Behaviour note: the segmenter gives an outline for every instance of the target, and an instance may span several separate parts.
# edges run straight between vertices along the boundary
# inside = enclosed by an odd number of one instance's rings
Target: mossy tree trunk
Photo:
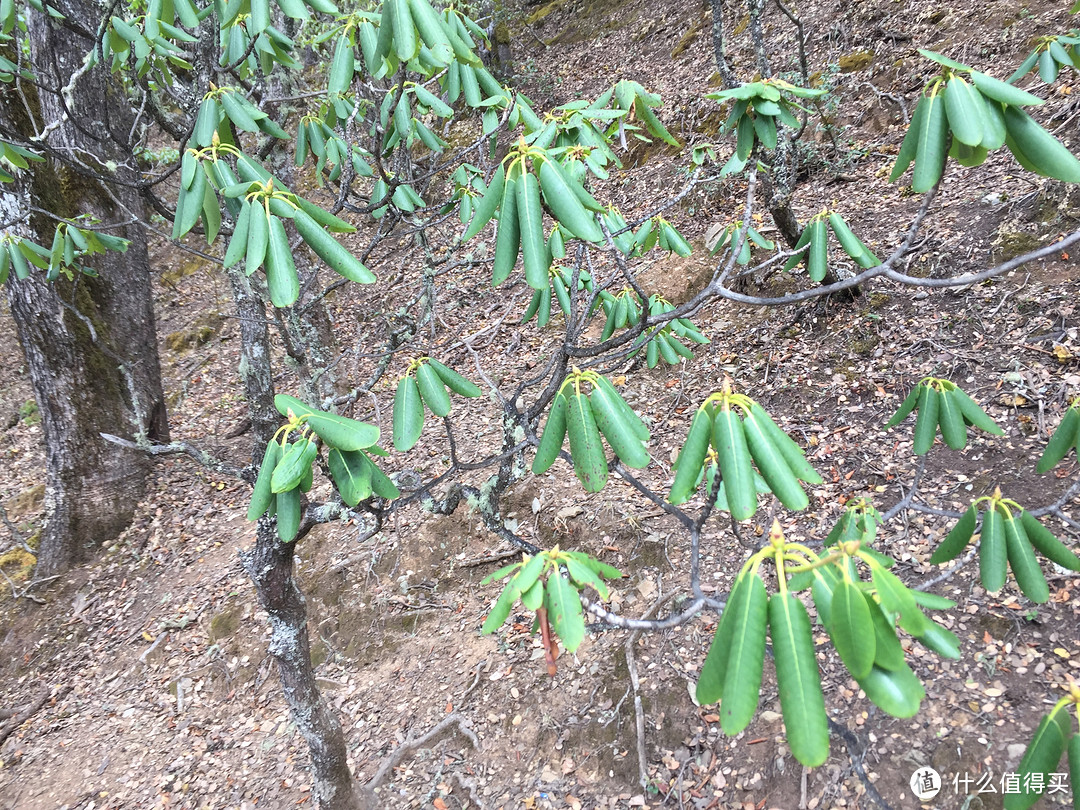
[[[86,260],[99,276],[78,275],[49,284],[37,270],[26,279],[8,281],[7,294],[40,412],[46,447],[45,523],[39,548],[38,575],[56,574],[85,559],[93,548],[121,533],[131,522],[152,462],[148,456],[105,443],[102,432],[137,440],[168,440],[168,429],[158,356],[145,229],[146,210],[130,148],[135,124],[125,96],[103,68],[81,69],[90,40],[79,35],[78,24],[60,29],[42,15],[28,10],[27,24],[37,85],[22,81],[18,94],[10,88],[0,95],[0,128],[44,144],[48,161],[33,166],[25,185],[5,194],[7,230],[49,246],[57,223],[42,210],[69,219],[87,212],[131,242],[126,253],[112,252]],[[98,20],[101,10],[76,1],[72,19]],[[49,92],[39,88],[63,88],[62,93]]]

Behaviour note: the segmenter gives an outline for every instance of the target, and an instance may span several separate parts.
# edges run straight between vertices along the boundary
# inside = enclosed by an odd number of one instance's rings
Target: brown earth
[[[376,537],[358,544],[361,526],[326,525],[304,539],[299,555],[321,685],[344,723],[357,777],[368,779],[394,747],[457,711],[480,739],[479,749],[453,731],[401,763],[381,793],[385,807],[588,808],[748,808],[917,807],[907,783],[915,769],[931,764],[947,781],[932,808],[998,808],[1001,793],[955,793],[951,781],[1014,770],[1033,728],[1080,666],[1080,579],[1050,570],[1052,600],[1035,608],[1009,584],[1001,594],[985,593],[971,564],[933,589],[959,603],[940,617],[962,639],[962,659],[947,662],[914,644],[908,658],[928,689],[922,712],[913,720],[890,719],[864,700],[820,632],[820,659],[829,713],[848,733],[833,735],[830,761],[805,774],[785,746],[771,664],[767,666],[758,717],[745,733],[725,739],[711,708],[694,706],[690,696],[716,617],[632,641],[644,711],[650,787],[637,784],[637,737],[624,631],[597,627],[551,679],[524,612],[491,638],[477,635],[497,588],[479,584],[506,551],[463,506],[450,518],[405,512]],[[236,555],[254,536],[244,519],[247,485],[219,480],[185,460],[164,460],[133,527],[93,564],[34,592],[45,604],[7,597],[0,627],[0,707],[21,707],[48,693],[47,702],[0,747],[0,808],[285,808],[310,801],[305,748],[288,717],[266,649],[266,625]],[[923,293],[877,281],[852,303],[824,302],[778,311],[716,303],[695,318],[712,341],[685,367],[632,370],[621,390],[652,426],[654,464],[643,480],[662,490],[694,407],[727,376],[766,406],[805,447],[824,479],[805,514],[779,516],[789,537],[821,541],[849,497],[866,495],[883,509],[902,496],[913,476],[909,423],[883,434],[880,426],[920,376],[947,376],[964,386],[1007,429],[1004,439],[975,439],[964,452],[932,451],[921,489],[928,503],[955,510],[997,486],[1026,506],[1051,502],[1077,472],[1075,459],[1036,481],[1031,470],[1040,445],[1080,386],[1077,260],[1063,255],[971,288]],[[922,2],[826,4],[803,5],[813,67],[842,100],[829,131],[817,128],[807,140],[808,174],[796,197],[801,218],[835,205],[879,255],[895,243],[919,201],[886,181],[904,119],[928,65],[914,50],[925,46],[1003,76],[1039,33],[1065,31],[1072,21],[1057,4],[988,2],[943,8]],[[629,77],[664,94],[663,118],[684,141],[718,140],[719,108],[701,97],[714,71],[705,6],[663,7],[637,0],[559,0],[526,9],[537,21],[511,26],[517,79],[540,106],[593,96],[612,80]],[[688,547],[677,526],[615,479],[598,495],[585,495],[561,461],[549,474],[517,485],[506,513],[526,540],[587,550],[625,571],[613,608],[633,617],[687,584]],[[250,442],[232,435],[245,413],[236,372],[240,339],[225,284],[213,268],[161,244],[160,330],[174,434],[242,464]],[[912,270],[930,276],[976,269],[1077,228],[1077,200],[1057,184],[1024,176],[1005,154],[976,169],[951,169]],[[482,354],[486,372],[508,385],[546,354],[561,319],[545,332],[514,325],[527,297],[520,283],[507,298],[492,295],[484,279],[463,274],[448,280],[442,303],[451,330],[478,332],[512,309]],[[0,502],[24,536],[39,526],[42,453],[26,375],[16,361],[0,368],[0,444],[9,473],[0,480]],[[361,291],[331,300],[345,378],[363,381],[373,367],[362,347],[378,345],[396,294]],[[685,178],[681,157],[657,146],[636,146],[607,190],[628,215],[644,210]],[[938,574],[926,561],[951,521],[917,514],[884,528],[878,542],[908,583]],[[741,216],[742,186],[731,180],[694,192],[670,216],[699,246],[710,224]],[[715,520],[704,537],[704,581],[721,596],[748,552]],[[660,259],[641,278],[676,301],[709,270],[701,251],[692,260]],[[454,402],[454,421],[470,427],[463,454],[478,453],[497,439],[499,424],[490,401]],[[391,455],[388,472],[444,470],[446,445],[430,431],[409,455]],[[1076,114],[1063,73],[1045,119],[1076,144]],[[389,433],[390,381],[377,390],[382,410],[356,413]],[[750,281],[761,295],[804,282],[777,276]],[[401,249],[372,265],[384,278],[406,263]],[[743,34],[730,49],[737,69],[750,63]],[[785,70],[792,67],[790,39],[777,23]],[[26,573],[17,554],[0,562],[10,576]],[[763,532],[772,511],[763,508],[752,531]],[[8,346],[16,342],[6,314],[0,324]],[[459,351],[448,359],[467,370],[471,360]]]

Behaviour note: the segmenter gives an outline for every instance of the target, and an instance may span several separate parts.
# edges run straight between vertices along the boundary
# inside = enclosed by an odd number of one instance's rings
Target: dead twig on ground
[[[51,689],[46,685],[34,700],[16,713],[0,728],[0,747],[4,744],[9,736],[20,726],[40,710],[50,698]],[[63,686],[57,693],[54,700],[59,702],[70,690],[71,686]]]
[[[478,738],[471,728],[468,719],[456,712],[447,716],[429,731],[421,737],[413,739],[411,729],[406,738],[390,755],[385,758],[374,776],[367,784],[368,789],[373,790],[383,783],[391,771],[409,754],[421,748],[451,726],[456,725],[461,733],[469,739],[475,749],[481,748]]]

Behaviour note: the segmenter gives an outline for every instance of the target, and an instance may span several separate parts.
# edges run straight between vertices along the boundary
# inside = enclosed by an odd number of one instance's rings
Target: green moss
[[[36,557],[21,547],[16,547],[0,555],[0,567],[10,580],[14,582],[24,582],[28,580],[36,562]]]
[[[676,59],[684,53],[697,39],[700,35],[703,27],[703,18],[698,18],[682,36],[671,53],[672,59]]]
[[[1021,231],[1007,232],[1000,233],[996,247],[996,256],[999,261],[1006,261],[1034,250],[1041,246],[1039,237],[1032,233]]]
[[[5,507],[10,517],[15,518],[20,518],[25,515],[38,511],[42,507],[45,491],[45,484],[39,483],[20,492],[6,502]],[[36,405],[34,410],[36,414]]]
[[[842,55],[838,59],[838,64],[841,72],[846,73],[859,72],[868,68],[872,63],[875,57],[875,52],[872,50],[864,50]]]
[[[329,658],[330,651],[328,647],[321,638],[315,638],[310,645],[310,652],[311,666],[316,669]]]
[[[183,279],[188,276],[193,275],[201,270],[207,268],[207,263],[200,258],[194,258],[180,263],[163,271],[160,276],[162,283],[170,286],[174,286]]]
[[[564,7],[568,4],[569,0],[550,0],[552,1],[540,7],[526,18],[526,22],[530,25],[535,25],[543,20],[552,13]]]
[[[170,352],[181,353],[205,345],[216,335],[220,328],[223,319],[219,312],[210,311],[202,314],[190,325],[184,329],[169,333],[164,339],[165,346]]]
[[[239,627],[242,611],[241,607],[237,605],[213,616],[210,623],[209,635],[210,641],[216,641],[234,635]]]
[[[36,401],[33,399],[28,399],[19,407],[19,415],[24,424],[29,425],[40,424],[41,418]]]

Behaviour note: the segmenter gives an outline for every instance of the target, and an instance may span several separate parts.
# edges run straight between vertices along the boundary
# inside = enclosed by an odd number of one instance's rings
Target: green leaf
[[[608,468],[599,433],[588,397],[580,391],[567,398],[568,409],[567,422],[571,456],[573,460],[575,473],[585,490],[589,492],[597,492],[603,489],[608,477]]]
[[[515,185],[517,201],[517,211],[525,276],[528,284],[534,289],[542,291],[549,288],[549,276],[550,258],[548,254],[544,235],[543,216],[540,200],[539,184],[535,175],[526,171]]]
[[[790,468],[800,480],[810,484],[822,484],[823,480],[806,459],[803,451],[771,418],[758,403],[754,403],[750,409],[753,413],[756,421],[766,429],[771,436],[772,444],[782,455]]]
[[[676,464],[677,470],[668,499],[673,504],[681,504],[688,500],[697,488],[704,462],[709,449],[712,431],[712,420],[708,412],[700,407],[695,413],[685,441],[680,451]]]
[[[990,508],[984,513],[980,545],[980,577],[984,588],[991,592],[997,592],[1005,585],[1007,553],[1002,516],[996,509]]]
[[[332,270],[348,280],[362,284],[375,283],[376,277],[355,256],[332,236],[305,210],[301,208],[293,213],[293,220],[298,232],[305,242]]]
[[[927,107],[924,115],[920,120],[914,170],[912,181],[912,190],[917,193],[925,193],[935,186],[941,178],[947,149],[948,129],[943,100],[940,93],[934,92],[927,99]]]
[[[428,408],[435,416],[441,418],[447,416],[451,407],[449,394],[442,379],[428,363],[422,363],[416,369],[417,383],[421,397]]]
[[[372,478],[370,462],[366,462],[364,455],[358,451],[343,451],[337,448],[331,448],[327,457],[328,466],[335,485],[344,503],[351,507],[357,506],[359,502],[371,496],[372,492]]]
[[[808,274],[812,281],[819,282],[823,281],[828,271],[827,258],[827,226],[824,218],[816,218],[807,226],[811,233],[809,247],[807,255],[807,266]]]
[[[939,421],[943,438],[947,446],[955,450],[963,449],[967,443],[967,433],[960,403],[954,392],[960,389],[953,388],[940,391],[938,396],[939,412]]]
[[[203,147],[211,146],[214,133],[216,132],[220,116],[220,112],[217,101],[213,98],[205,98],[200,104],[192,136],[196,146]]]
[[[581,564],[589,568],[605,579],[619,579],[623,577],[622,572],[615,568],[582,552],[574,551],[565,551],[564,554],[576,560]]]
[[[272,439],[267,445],[253,490],[251,501],[247,515],[247,520],[253,521],[265,514],[273,500],[274,494],[271,488],[271,480],[274,470],[282,456],[282,447]]]
[[[396,449],[403,452],[407,451],[415,445],[422,433],[424,421],[424,408],[417,383],[411,374],[406,374],[399,382],[395,395],[393,413],[393,442]]]
[[[826,714],[809,618],[802,602],[789,593],[775,593],[768,601],[769,631],[773,648],[781,706],[788,742],[795,758],[806,767],[815,767],[824,763],[828,755],[828,719]],[[833,605],[833,617],[836,621],[836,599],[834,594]]]
[[[720,701],[723,696],[723,690],[727,668],[738,617],[746,615],[747,604],[753,584],[751,580],[759,578],[748,570],[738,575],[730,592],[716,629],[713,640],[702,666],[696,688],[696,700],[701,705],[708,705]]]
[[[492,286],[498,287],[510,274],[516,264],[520,243],[520,230],[517,209],[517,180],[511,176],[507,176],[499,214],[495,249],[492,266]]]
[[[277,533],[282,542],[292,542],[297,535],[302,516],[302,510],[301,493],[299,488],[294,488],[276,494]]]
[[[297,300],[299,293],[299,279],[294,264],[283,222],[279,217],[271,215],[269,219],[269,235],[265,266],[268,290],[272,304],[279,308],[290,306]]]
[[[875,641],[875,666],[892,671],[902,668],[906,666],[903,648],[896,634],[892,620],[869,593],[864,593],[874,627]]]
[[[996,150],[1006,143],[1007,132],[1005,124],[1003,107],[1001,103],[983,96],[984,106],[984,115],[983,119],[984,135],[980,145],[984,149],[991,151]]]
[[[1010,513],[1002,518],[1004,532],[1009,563],[1020,590],[1031,601],[1039,604],[1047,602],[1049,598],[1049,586],[1039,566],[1021,521],[1018,516]]]
[[[866,268],[874,267],[880,264],[880,261],[852,231],[840,214],[834,212],[829,215],[829,224],[845,252],[861,267]]]
[[[1058,464],[1077,443],[1080,438],[1080,412],[1074,407],[1070,407],[1066,412],[1059,425],[1049,441],[1036,467],[1036,473],[1044,474]]]
[[[373,491],[379,497],[390,501],[400,496],[400,492],[397,487],[370,457],[368,453],[378,451],[378,455],[388,455],[380,448],[373,446],[367,451],[358,451],[370,469]]]
[[[595,382],[600,387],[605,389],[610,399],[621,412],[623,421],[628,427],[634,436],[642,442],[648,442],[651,437],[651,433],[638,415],[620,394],[607,378],[599,374]]]
[[[496,211],[503,202],[505,182],[505,165],[500,163],[484,194],[475,206],[472,219],[468,227],[461,237],[462,242],[467,241],[479,233],[494,216]]]
[[[1034,95],[988,75],[977,71],[971,71],[971,79],[975,86],[983,95],[1008,107],[1017,107],[1039,105],[1044,104],[1043,100]]]
[[[619,459],[630,468],[640,469],[647,467],[650,461],[650,455],[643,443],[638,439],[625,421],[621,410],[612,399],[612,395],[604,388],[598,385],[593,387],[589,400],[597,426]]]
[[[891,670],[875,666],[868,675],[858,681],[859,685],[874,704],[892,716],[900,718],[908,718],[916,715],[925,694],[922,684],[906,664]]]
[[[395,52],[401,62],[405,63],[416,57],[419,52],[419,43],[407,0],[386,0],[384,7],[384,15],[387,8],[391,10],[391,17],[393,21],[393,39]]]
[[[726,735],[731,736],[740,732],[749,724],[755,714],[758,703],[764,663],[768,614],[768,598],[764,584],[756,573],[750,573],[746,598],[738,604],[739,610],[732,614],[732,630],[723,690],[723,700],[720,711],[722,729]]]
[[[920,95],[906,133],[899,150],[896,161],[889,177],[889,183],[895,182],[907,169],[915,158],[919,139],[928,104],[928,98],[924,95]]]
[[[474,398],[482,395],[482,390],[473,383],[444,364],[433,358],[428,358],[427,362],[451,391],[463,397]]]
[[[921,387],[918,409],[918,415],[914,433],[913,452],[917,455],[923,455],[930,450],[937,432],[940,393],[934,388],[928,385],[922,385]]]
[[[868,606],[859,587],[848,579],[841,579],[833,589],[830,605],[830,619],[827,628],[832,641],[845,665],[854,677],[861,678],[869,674],[874,662],[876,647],[871,616]]]
[[[566,434],[568,401],[565,395],[560,390],[555,396],[544,430],[539,443],[532,467],[533,474],[538,475],[542,474],[548,470],[554,462],[562,448]]]
[[[310,407],[295,397],[280,394],[275,396],[275,406],[281,415],[286,415],[290,409],[297,417],[306,416],[306,422],[317,435],[328,445],[346,451],[353,451],[369,448],[378,442],[380,434],[379,427],[335,414],[323,412]]]
[[[722,479],[724,483],[732,517],[737,520],[745,520],[753,515],[757,508],[757,497],[751,463],[751,458],[744,433],[742,422],[734,411],[725,403],[715,414],[713,420],[713,443],[717,451]]]
[[[900,626],[914,636],[921,636],[929,620],[922,613],[909,590],[900,579],[874,560],[869,560],[873,584],[883,607],[893,614],[898,614]]]
[[[248,232],[252,208],[251,204],[245,201],[242,205],[235,224],[233,233],[223,259],[223,267],[229,268],[235,265],[245,254],[247,250]]]
[[[1056,772],[1058,765],[1065,750],[1067,741],[1072,735],[1072,722],[1066,706],[1056,706],[1051,712],[1043,717],[1017,768],[1020,793],[1009,793],[1004,796],[1004,810],[1026,810],[1036,803],[1043,791],[1041,787],[1038,791],[1032,789],[1030,774],[1042,774],[1043,778],[1037,781],[1042,785],[1049,784],[1049,774]]]
[[[574,558],[568,557],[565,561],[566,566],[572,580],[580,586],[589,586],[598,594],[600,598],[606,601],[611,597],[607,586],[593,569]]]
[[[959,75],[954,74],[946,83],[944,93],[944,101],[949,127],[954,137],[961,143],[974,147],[980,145],[984,137],[983,104],[982,97],[979,92]]]
[[[765,425],[761,421],[752,409],[744,415],[742,426],[750,453],[758,469],[773,493],[787,509],[802,510],[809,505],[808,497],[782,455],[774,445]]]
[[[575,652],[585,635],[585,628],[580,599],[577,590],[570,581],[556,571],[546,581],[545,596],[551,627],[561,640],[568,652]]]
[[[219,96],[220,102],[227,116],[237,128],[249,132],[259,132],[258,125],[238,99],[236,92],[229,90]]]
[[[355,54],[353,46],[347,35],[343,35],[338,38],[330,69],[327,89],[328,93],[344,93],[351,87],[355,69]]]
[[[523,606],[528,610],[535,611],[544,605],[545,596],[544,581],[538,579],[531,587],[527,589],[521,594],[520,599]]]
[[[1042,525],[1040,521],[1025,510],[1021,510],[1020,519],[1023,526],[1028,540],[1041,554],[1057,564],[1074,571],[1080,571],[1080,558],[1070,550],[1051,532]]]
[[[642,96],[637,96],[634,101],[633,107],[635,115],[645,126],[648,131],[655,136],[660,138],[670,145],[677,148],[681,146],[680,142],[670,134],[645,102]]]
[[[509,616],[514,604],[523,592],[531,588],[537,581],[545,565],[546,557],[542,554],[537,554],[527,560],[507,583],[481,628],[481,634],[489,634],[502,625]]]
[[[933,621],[929,621],[923,634],[918,637],[919,642],[942,657],[956,660],[961,657],[959,642],[955,634]]]
[[[1004,436],[1004,431],[984,412],[980,406],[976,403],[959,387],[954,387],[951,391],[952,399],[958,403],[964,418],[967,423],[983,431],[996,436]]]
[[[957,606],[955,601],[929,592],[915,589],[911,589],[912,595],[920,606],[932,610],[946,610]]]
[[[1040,126],[1027,113],[1013,107],[1006,107],[1004,111],[1006,127],[1009,138],[1009,148],[1023,165],[1026,159],[1038,174],[1071,183],[1080,183],[1080,161],[1052,135]]]
[[[290,445],[288,450],[284,451],[271,476],[271,490],[275,495],[296,488],[311,465],[317,450],[315,444],[305,436]]]
[[[977,518],[975,506],[971,505],[965,512],[930,558],[930,563],[936,565],[942,564],[951,560],[958,556],[973,536]]]
[[[539,175],[539,184],[548,207],[557,219],[566,229],[579,238],[592,242],[602,242],[603,234],[593,216],[586,209],[572,189],[571,183],[577,182],[565,176],[557,162],[550,158],[544,158],[540,160]]]
[[[899,408],[884,426],[884,429],[889,429],[895,426],[905,419],[915,408],[918,403],[924,387],[920,384],[915,386],[903,401]]]

